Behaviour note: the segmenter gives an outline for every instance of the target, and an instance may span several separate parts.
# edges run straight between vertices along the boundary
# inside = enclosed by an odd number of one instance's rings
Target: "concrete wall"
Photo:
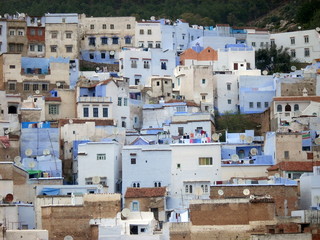
[[[8,240],[15,240],[19,239],[30,240],[38,239],[45,240],[49,240],[48,231],[46,230],[40,230],[36,229],[38,230],[9,230],[5,231],[5,239]]]

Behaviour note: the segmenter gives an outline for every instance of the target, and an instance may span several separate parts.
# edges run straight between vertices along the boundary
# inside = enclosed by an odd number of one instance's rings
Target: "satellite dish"
[[[244,189],[243,192],[244,195],[248,196],[250,194],[250,190],[248,189]]]
[[[103,185],[101,184],[100,183],[97,187],[98,190],[102,190],[103,189]]]
[[[73,119],[69,119],[69,124],[72,124],[73,123]]]
[[[200,196],[203,195],[203,191],[201,187],[196,187],[194,192],[196,196]]]
[[[124,208],[121,212],[122,217],[126,218],[130,215],[130,211],[131,212],[129,208]]]
[[[69,235],[68,235],[64,237],[64,240],[73,240],[73,237]]]
[[[214,141],[218,141],[220,137],[220,135],[216,133],[214,133],[213,135],[212,133],[212,138]]]
[[[93,184],[99,184],[100,182],[100,177],[99,176],[96,176],[92,177],[92,180]]]
[[[258,151],[256,148],[251,148],[250,150],[250,154],[254,156],[257,155]]]
[[[110,55],[114,55],[115,53],[115,51],[110,51]]]
[[[43,155],[49,155],[50,154],[50,150],[48,149],[44,149],[43,151]]]
[[[9,130],[5,130],[4,134],[5,132],[5,135],[7,135],[11,132]]]
[[[239,161],[239,156],[236,154],[232,154],[231,156],[231,160],[235,162]]]
[[[14,197],[13,198],[13,194],[9,194],[11,193],[7,194],[5,198],[4,199],[5,202],[9,202],[9,203],[13,201]]]
[[[17,163],[21,163],[20,160],[21,162],[21,157],[20,156],[16,156],[14,159],[14,161],[17,165]]]
[[[25,154],[27,156],[31,156],[33,152],[32,149],[26,149]]]
[[[268,73],[267,69],[266,71],[265,69],[262,73],[263,75],[267,75]]]
[[[96,67],[96,71],[99,71],[100,69],[100,67]]]
[[[249,144],[253,142],[253,137],[251,136],[247,136],[245,139],[248,144],[249,142]]]
[[[244,141],[246,137],[244,134],[240,134],[240,140]]]
[[[320,32],[320,27],[317,27],[316,30],[318,32]]]
[[[58,82],[56,84],[57,87],[61,86],[61,84],[62,83]]]
[[[38,90],[36,90],[35,93],[38,94],[41,92]]]
[[[320,138],[315,138],[314,142],[315,142],[316,145],[320,145]]]
[[[221,189],[218,190],[218,195],[222,196],[223,194],[224,196],[224,191]]]
[[[250,195],[250,199],[255,199],[255,196],[254,195]]]
[[[296,71],[297,67],[296,69],[296,66],[291,66],[291,70],[294,71]]]
[[[32,161],[28,163],[28,167],[31,169],[32,169],[36,166],[36,162]]]

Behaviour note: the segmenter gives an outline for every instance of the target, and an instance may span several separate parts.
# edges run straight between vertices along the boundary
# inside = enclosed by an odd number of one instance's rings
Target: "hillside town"
[[[182,19],[172,20],[154,18],[138,21],[133,17],[93,17],[75,13],[48,13],[43,16],[29,16],[23,13],[12,15],[6,14],[0,18],[0,238],[6,240],[84,240],[129,239],[156,240],[232,239],[269,240],[287,239],[296,240],[316,240],[320,238],[320,28],[279,33],[272,33],[265,29],[249,27],[232,27],[227,24],[208,26],[191,25]],[[265,69],[257,69],[256,51],[271,46],[283,47],[302,68],[289,65],[290,72],[272,72],[272,63]],[[243,125],[245,130],[223,127],[218,122],[227,122],[230,117],[235,117],[237,125]],[[247,127],[245,119],[254,123]]]

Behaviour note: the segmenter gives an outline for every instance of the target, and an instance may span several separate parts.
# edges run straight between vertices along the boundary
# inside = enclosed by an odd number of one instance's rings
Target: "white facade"
[[[161,27],[161,23],[157,21],[143,21],[141,22],[136,22],[135,31],[135,45],[136,47],[145,48],[162,48],[162,38]]]
[[[120,75],[124,77],[129,78],[129,85],[151,85],[146,81],[152,76],[165,77],[169,77],[173,75],[173,70],[176,65],[175,52],[171,50],[165,51],[160,50],[162,49],[155,49],[134,48],[130,49],[124,49],[120,54]]]
[[[170,170],[171,168],[171,150],[169,145],[128,145],[123,147],[122,152],[122,192],[125,193],[128,187],[154,187],[167,186],[170,184],[171,178]]]
[[[289,54],[296,60],[302,62],[306,62],[310,63],[313,60],[319,58],[320,54],[320,33],[315,30],[307,30],[305,31],[299,31],[279,33],[271,34],[270,39],[271,44],[276,44],[277,48],[283,47],[284,48],[288,48]]]
[[[209,199],[210,191],[210,186],[214,184],[215,181],[221,180],[221,147],[220,143],[205,143],[203,144],[171,144],[172,153],[171,178],[171,184],[168,190],[169,201],[167,205],[169,209],[188,207],[189,200],[198,198],[205,199]]]
[[[304,173],[300,178],[300,195],[301,193],[300,207],[301,209],[308,210],[312,207],[316,207],[319,211],[320,207],[320,167],[314,167],[313,169],[313,173]]]
[[[246,36],[246,43],[248,46],[252,46],[255,50],[263,49],[264,48],[268,48],[270,45],[270,33],[266,30],[249,29],[245,29],[247,33]]]
[[[114,193],[119,191],[119,187],[118,185],[121,177],[120,173],[121,169],[121,165],[120,144],[116,142],[112,141],[113,142],[91,142],[84,144],[80,144],[78,147],[78,184],[81,185],[96,184],[100,184],[107,189],[107,193]],[[95,182],[95,176],[99,177],[99,182]]]
[[[8,52],[7,51],[7,21],[2,21],[4,20],[0,21],[0,54]]]

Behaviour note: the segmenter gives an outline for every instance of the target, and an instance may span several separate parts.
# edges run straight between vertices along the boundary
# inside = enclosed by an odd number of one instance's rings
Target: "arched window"
[[[282,105],[278,104],[277,107],[277,112],[282,112]]]
[[[294,111],[299,111],[299,106],[300,105],[296,104],[294,106]]]
[[[288,103],[285,107],[285,111],[288,112],[290,112],[291,111],[291,107]]]
[[[17,107],[15,106],[9,106],[8,109],[8,113],[11,114],[17,114]]]

